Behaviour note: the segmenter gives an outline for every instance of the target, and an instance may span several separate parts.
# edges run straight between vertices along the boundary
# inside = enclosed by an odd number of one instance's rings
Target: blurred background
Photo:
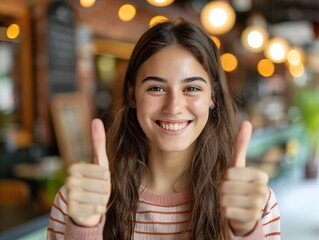
[[[319,152],[319,0],[230,0],[226,1],[188,0],[0,0],[0,239],[44,239],[49,210],[56,192],[63,183],[67,166],[75,161],[89,161],[91,152],[89,126],[91,118],[98,117],[107,120],[107,110],[117,106],[124,72],[132,50],[139,36],[152,25],[181,17],[202,27],[219,47],[223,67],[230,81],[231,90],[242,104],[243,116],[251,121],[254,127],[254,132],[248,151],[248,163],[265,171],[270,177],[270,185],[275,192],[281,209],[282,240],[319,239],[319,187],[318,174]]]

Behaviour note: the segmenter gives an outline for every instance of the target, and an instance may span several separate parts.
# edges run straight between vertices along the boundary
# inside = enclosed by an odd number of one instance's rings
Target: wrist
[[[84,217],[78,218],[71,218],[71,219],[74,223],[75,224],[81,227],[94,227],[100,223],[102,215],[94,215],[87,218],[82,218]]]
[[[257,225],[258,221],[251,222],[245,223],[235,221],[231,221],[230,219],[229,224],[230,228],[232,232],[233,232],[235,236],[244,236],[248,235],[252,232],[253,232]]]

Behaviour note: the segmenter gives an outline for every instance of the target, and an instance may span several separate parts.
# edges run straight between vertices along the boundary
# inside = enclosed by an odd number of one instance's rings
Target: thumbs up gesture
[[[107,203],[108,203],[111,191],[111,183],[109,167],[105,146],[106,142],[106,138],[103,124],[100,120],[96,119],[92,121],[91,128],[91,133],[93,152],[93,164],[83,163],[77,163],[72,165],[69,169],[69,175],[66,181],[66,185],[68,192],[67,198],[68,204],[68,214],[76,224],[86,227],[91,227],[97,225],[100,221],[101,217],[107,210]]]
[[[268,181],[268,176],[263,172],[257,169],[250,168],[246,168],[246,154],[252,131],[252,125],[246,121],[241,125],[237,135],[233,157],[231,166],[226,173],[226,178],[222,185],[221,192],[221,205],[223,213],[229,221],[229,225],[233,232],[238,236],[244,236],[250,233],[255,227],[257,222],[261,217],[261,211],[265,202],[268,189],[267,185]]]

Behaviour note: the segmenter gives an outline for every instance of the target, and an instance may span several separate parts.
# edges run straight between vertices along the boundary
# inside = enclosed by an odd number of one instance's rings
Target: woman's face
[[[137,113],[137,117],[140,125],[147,137],[152,150],[168,152],[178,152],[187,150],[196,140],[202,131],[208,119],[209,111],[209,107],[213,105],[211,97],[211,85],[209,76],[202,66],[190,52],[179,45],[172,45],[163,49],[151,57],[141,65],[137,75],[135,93],[135,97]]]

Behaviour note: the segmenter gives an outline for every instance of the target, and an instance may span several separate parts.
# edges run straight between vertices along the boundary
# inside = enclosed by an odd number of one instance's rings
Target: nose
[[[179,114],[183,112],[185,108],[185,100],[182,94],[183,93],[173,92],[169,92],[165,100],[165,104],[163,108],[163,112],[169,114]]]

